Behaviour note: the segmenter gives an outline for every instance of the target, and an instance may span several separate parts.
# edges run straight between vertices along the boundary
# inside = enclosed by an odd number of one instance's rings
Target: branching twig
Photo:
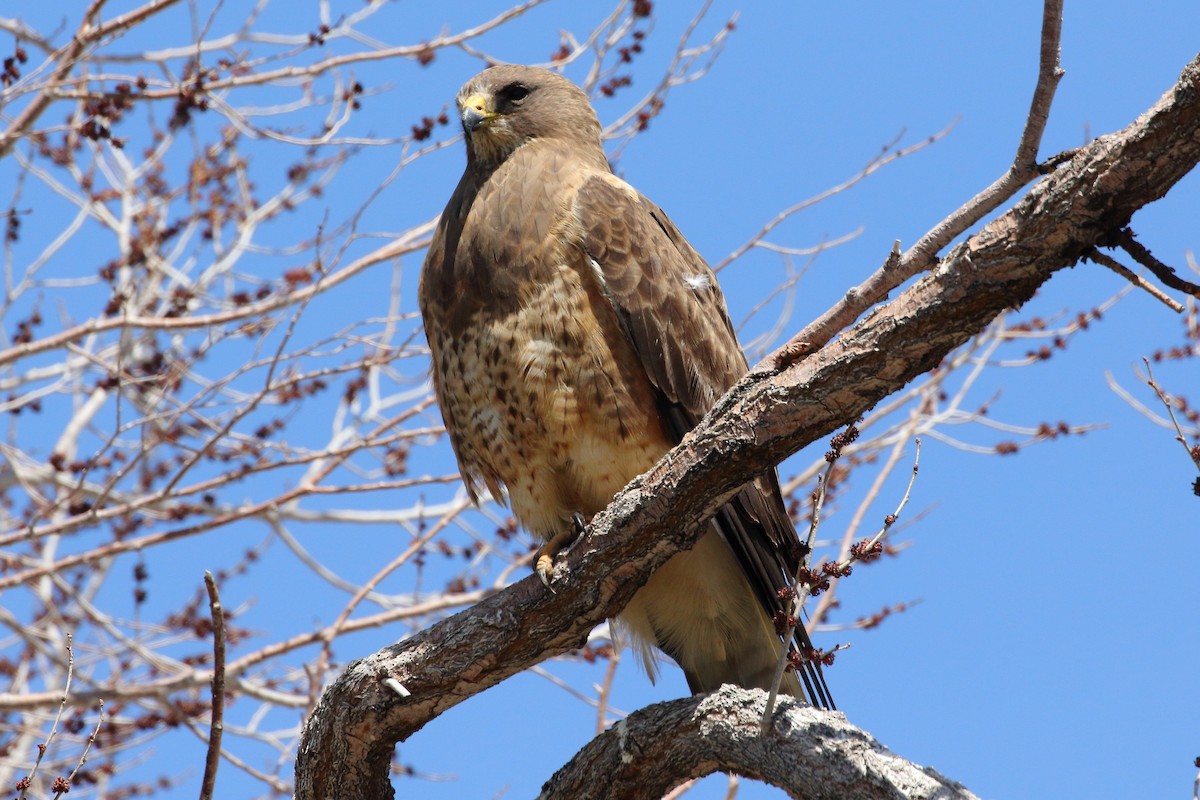
[[[94,0],[83,15],[83,21],[69,43],[50,56],[50,60],[57,62],[55,70],[36,97],[20,112],[0,138],[0,158],[5,157],[56,97],[61,85],[89,47],[106,38],[122,32],[143,21],[148,17],[178,2],[178,0],[155,0],[101,25],[92,24],[106,0]]]
[[[871,437],[877,441],[893,440],[887,457],[880,467],[844,529],[837,550],[841,558],[848,557],[864,519],[882,492],[886,481],[890,478],[904,453],[906,443],[916,438],[916,434],[923,427],[920,423],[924,415],[914,411],[906,422],[887,434]],[[817,600],[816,607],[807,611],[809,632],[825,618],[830,608],[838,604],[837,593],[842,578],[836,575],[829,575],[829,589],[824,590]],[[928,393],[937,390],[933,387],[941,384],[939,380],[932,386],[925,386],[924,397],[928,397]],[[865,432],[867,420],[857,426]],[[971,384],[969,378],[963,386]]]
[[[619,158],[624,149],[635,136],[645,129],[650,119],[658,113],[670,92],[675,87],[697,79],[706,73],[720,53],[738,17],[737,13],[707,42],[694,46],[688,46],[691,38],[700,22],[707,15],[712,0],[705,0],[686,26],[680,35],[671,60],[658,84],[624,112],[619,118],[605,127],[602,134],[604,141],[618,140],[617,146],[610,157],[615,160]],[[709,62],[697,68],[694,64],[702,55],[709,55]]]
[[[1179,423],[1174,410],[1174,405],[1170,396],[1165,393],[1158,385],[1152,373],[1149,359],[1143,358],[1147,373],[1146,382],[1166,408],[1176,432],[1176,440],[1184,447],[1189,459],[1198,470],[1200,470],[1200,445],[1189,446],[1185,435]],[[1200,488],[1200,480],[1196,484]]]
[[[949,135],[957,123],[957,119],[941,130],[910,146],[893,149],[903,135],[903,131],[884,146],[881,152],[873,157],[860,171],[844,181],[781,211],[750,238],[713,266],[714,272],[719,272],[754,248],[761,245],[766,236],[784,221],[800,212],[848,190],[878,171],[900,159],[913,155]]]
[[[798,574],[791,594],[790,607],[784,640],[789,641],[801,619],[805,602],[809,596],[825,590],[821,583],[832,577],[844,577],[850,574],[853,564],[859,561],[874,561],[882,553],[882,544],[908,502],[918,473],[921,442],[919,436],[915,439],[916,449],[911,475],[905,491],[894,512],[885,517],[883,526],[873,537],[852,548],[848,557],[832,564],[823,564],[819,573],[808,569],[807,560],[801,567],[802,580]],[[857,430],[852,426],[846,433],[835,437],[828,459],[829,466],[814,500],[808,539],[811,545],[820,522],[820,509],[824,502],[829,475],[835,462],[840,455],[842,447],[857,438]],[[788,665],[788,655],[785,650],[780,659],[761,721],[763,733],[768,730],[784,672]],[[800,653],[800,659],[813,655]]]
[[[99,734],[104,721],[104,700],[98,700],[98,714],[96,723],[79,758],[75,767],[65,780],[65,784],[55,795],[56,800],[67,793],[80,769],[86,764],[88,755]]]
[[[211,328],[258,317],[281,308],[307,302],[316,295],[327,291],[373,265],[417,250],[428,244],[428,237],[433,228],[433,221],[409,230],[407,235],[391,242],[307,287],[229,311],[209,314],[172,317],[155,316],[151,317],[133,314],[106,318],[93,318],[81,324],[52,335],[0,351],[0,365],[65,345],[83,338],[114,330],[131,329],[172,331]]]
[[[935,226],[906,252],[901,253],[898,242],[880,268],[863,282],[848,291],[844,298],[807,326],[776,351],[775,365],[800,358],[819,349],[881,299],[904,282],[934,265],[935,254],[1041,174],[1034,160],[1044,129],[1050,103],[1063,72],[1059,64],[1063,0],[1044,0],[1039,71],[1030,110],[1013,163],[1001,177]]]
[[[19,800],[23,800],[54,740],[69,698],[71,685],[74,669],[74,655],[72,645],[72,635],[68,632],[65,636],[65,647],[67,655],[67,662],[66,675],[57,712],[49,733],[45,741],[37,745],[38,754],[29,774],[18,783],[19,795]]]

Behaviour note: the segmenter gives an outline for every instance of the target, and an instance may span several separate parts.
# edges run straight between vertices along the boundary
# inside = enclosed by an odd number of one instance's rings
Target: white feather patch
[[[606,293],[608,291],[605,277],[601,265],[592,257],[588,254],[587,259],[600,286]]]

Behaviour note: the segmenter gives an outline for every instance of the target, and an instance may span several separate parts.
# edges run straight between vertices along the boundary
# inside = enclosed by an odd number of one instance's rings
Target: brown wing
[[[605,293],[658,393],[660,408],[677,443],[747,371],[747,363],[735,335],[713,271],[661,210],[614,175],[597,174],[579,187],[573,212],[582,228],[582,243]],[[777,592],[789,584],[804,551],[784,506],[776,472],[772,470],[746,486],[713,520],[735,555],[766,612],[772,617],[783,608]],[[809,662],[799,674],[812,703],[834,708],[819,664]],[[803,654],[813,648],[802,625],[797,628],[795,644]]]

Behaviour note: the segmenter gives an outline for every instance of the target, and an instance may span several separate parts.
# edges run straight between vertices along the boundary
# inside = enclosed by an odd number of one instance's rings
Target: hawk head
[[[603,155],[600,139],[601,127],[585,93],[567,78],[545,69],[518,65],[502,65],[488,68],[469,81],[458,93],[456,101],[463,127],[470,161],[482,164],[498,165],[521,146],[535,139],[558,139]]]

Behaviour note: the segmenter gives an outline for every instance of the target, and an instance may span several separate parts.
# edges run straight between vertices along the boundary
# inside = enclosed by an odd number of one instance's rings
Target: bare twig
[[[1116,243],[1129,254],[1139,263],[1146,267],[1168,287],[1200,299],[1200,285],[1185,280],[1179,277],[1172,268],[1155,258],[1146,247],[1136,240],[1132,231],[1128,228],[1124,228],[1116,234]]]
[[[315,661],[315,672],[323,675],[332,659],[332,646],[335,639],[342,634],[354,610],[361,602],[381,581],[424,549],[430,541],[439,534],[464,510],[473,504],[470,498],[463,496],[452,510],[445,514],[421,536],[417,538],[388,564],[381,569],[370,579],[360,586],[333,623],[323,632],[321,650]],[[312,696],[310,705],[315,705],[318,697]]]
[[[1176,432],[1176,440],[1184,447],[1189,459],[1198,470],[1200,470],[1200,445],[1189,447],[1186,437],[1175,414],[1172,398],[1159,387],[1152,373],[1149,359],[1142,358],[1147,371],[1146,383],[1154,392],[1166,408]]]
[[[842,559],[851,554],[851,549],[866,516],[880,495],[886,482],[900,462],[908,442],[916,438],[915,433],[921,429],[919,421],[923,415],[914,412],[909,419],[886,437],[894,440],[886,459],[877,471],[869,487],[843,530],[837,552]],[[807,611],[808,620],[806,624],[811,635],[815,626],[823,620],[831,608],[838,603],[837,592],[842,579],[841,575],[829,575],[829,587],[819,596],[815,607]],[[933,385],[925,388],[926,393],[935,390]],[[858,427],[865,432],[865,425],[861,422]],[[877,435],[876,440],[884,438]],[[964,384],[970,384],[969,378]]]
[[[390,47],[377,47],[331,57],[303,66],[290,66],[263,72],[245,72],[205,82],[200,86],[208,93],[235,88],[273,84],[300,82],[318,77],[339,68],[370,62],[402,58],[418,60],[433,51],[449,47],[464,48],[466,42],[483,35],[522,15],[548,0],[528,0],[502,12],[491,19],[456,33],[439,36],[421,44]],[[205,52],[227,48],[240,43],[235,35],[201,42],[195,46],[164,51],[153,51],[145,55],[147,60],[160,61],[192,54],[199,49]],[[152,88],[131,97],[134,100],[153,100],[172,99],[180,90],[175,86],[163,89]],[[62,96],[71,97],[86,96],[86,92],[63,92]],[[161,0],[169,4],[179,0]]]
[[[650,118],[658,113],[672,89],[680,85],[694,81],[705,75],[722,51],[725,41],[733,29],[738,17],[737,13],[706,42],[695,46],[688,46],[697,27],[711,7],[711,0],[704,0],[699,10],[693,16],[680,35],[671,61],[665,69],[659,83],[625,111],[619,118],[605,127],[602,134],[606,141],[617,140],[618,144],[610,157],[617,160],[631,140],[646,128]],[[707,55],[707,63],[696,67],[697,59]]]
[[[597,736],[608,728],[610,723],[609,714],[611,707],[611,697],[617,670],[621,662],[621,656],[623,648],[616,640],[618,635],[613,630],[610,622],[610,640],[608,656],[608,661],[603,678],[597,688],[596,717],[596,724],[595,731]]]
[[[212,673],[207,671],[193,671],[162,680],[120,684],[113,688],[74,692],[71,698],[79,704],[100,701],[105,696],[115,696],[127,700],[151,699],[208,685],[211,691]],[[496,590],[491,588],[456,594],[443,595],[409,607],[401,607],[350,621],[341,626],[343,634],[381,627],[400,621],[417,618],[474,604],[494,594]],[[239,690],[251,692],[254,686],[240,679],[252,668],[280,655],[322,642],[328,631],[323,630],[304,633],[263,647],[228,664],[225,671],[227,680],[239,678]],[[13,711],[43,708],[61,700],[61,694],[56,692],[44,693],[0,694],[0,710]],[[304,708],[307,702],[302,698],[293,698],[281,705]]]
[[[816,591],[823,591],[816,583],[822,578],[843,577],[849,574],[855,562],[876,560],[881,552],[881,544],[899,518],[902,511],[909,501],[919,469],[921,441],[919,437],[915,439],[916,448],[911,475],[905,491],[894,512],[886,516],[880,530],[870,539],[851,549],[849,555],[834,564],[824,564],[819,574],[807,570],[807,563],[802,565],[802,573],[812,575],[806,580],[796,579],[791,602],[791,609],[787,617],[786,642],[790,639],[799,623],[806,599]],[[787,663],[786,650],[779,661],[761,720],[762,729],[765,734],[769,728],[778,692]],[[808,537],[811,544],[819,524],[820,508],[823,504],[829,475],[828,470],[813,505],[812,520]],[[830,472],[837,456],[828,459]],[[832,452],[840,455],[841,448],[835,444]],[[809,654],[799,654],[803,657]]]
[[[209,606],[213,631],[213,650],[214,662],[211,686],[211,717],[204,771],[200,793],[201,800],[212,800],[216,777],[221,757],[221,744],[224,728],[223,717],[225,690],[225,613],[220,600],[219,591],[212,572],[205,570],[204,580],[209,599]]]
[[[87,763],[87,757],[99,734],[104,721],[104,700],[98,700],[98,713],[96,723],[79,758],[75,767],[66,779],[65,784],[55,795],[56,800],[67,793],[80,769]]]
[[[72,645],[72,635],[68,631],[65,635],[65,646],[67,657],[67,665],[65,682],[61,693],[58,709],[50,731],[45,740],[37,746],[38,754],[34,764],[26,778],[18,783],[19,792],[18,799],[23,800],[44,759],[54,740],[69,698],[71,685],[74,669],[74,655]]]
[[[1183,305],[1168,296],[1152,284],[1113,258],[1093,247],[1086,255],[1087,258],[1108,268],[1123,277],[1135,286],[1143,290],[1177,313],[1181,313],[1185,310]]]
[[[935,254],[1014,194],[1022,187],[1040,175],[1036,159],[1056,89],[1064,73],[1060,64],[1063,0],[1044,0],[1038,74],[1030,107],[1012,164],[1005,174],[928,232],[904,256],[904,263],[912,265],[913,274],[932,265]]]
[[[818,204],[851,188],[871,175],[892,163],[922,150],[947,136],[958,122],[956,120],[941,130],[910,146],[895,150],[895,146],[903,135],[903,131],[884,146],[881,152],[876,155],[857,173],[848,179],[813,196],[797,203],[782,211],[764,225],[761,229],[719,262],[713,266],[714,272],[719,272],[753,248],[761,245],[766,236],[780,224],[795,214]]]

